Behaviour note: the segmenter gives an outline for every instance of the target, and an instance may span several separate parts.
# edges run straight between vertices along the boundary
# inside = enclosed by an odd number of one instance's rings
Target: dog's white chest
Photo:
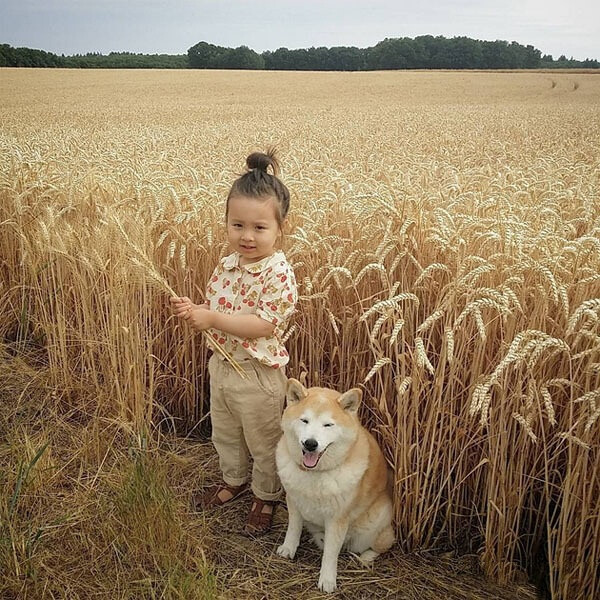
[[[294,503],[305,521],[322,526],[335,515],[344,514],[352,504],[358,490],[360,482],[366,469],[366,461],[362,464],[354,463],[342,466],[332,472],[304,471],[291,461],[280,470],[281,480],[287,495]]]

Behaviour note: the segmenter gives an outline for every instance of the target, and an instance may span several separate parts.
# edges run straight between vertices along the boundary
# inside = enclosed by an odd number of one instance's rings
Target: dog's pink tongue
[[[307,452],[303,454],[303,463],[307,468],[311,468],[315,466],[317,464],[319,457],[319,453],[317,452]]]

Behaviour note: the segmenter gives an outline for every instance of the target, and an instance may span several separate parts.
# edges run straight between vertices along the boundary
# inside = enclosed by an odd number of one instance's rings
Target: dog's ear
[[[307,394],[307,392],[303,385],[297,380],[293,378],[289,378],[287,383],[286,394],[286,404],[288,405],[293,404],[303,399]]]
[[[338,401],[342,409],[352,413],[356,413],[362,399],[362,391],[358,388],[352,388],[344,393],[339,397]]]

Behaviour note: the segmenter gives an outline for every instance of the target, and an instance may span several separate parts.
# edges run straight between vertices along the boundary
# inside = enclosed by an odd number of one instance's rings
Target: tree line
[[[193,68],[220,69],[312,70],[319,71],[339,70],[348,71],[406,69],[526,69],[549,68],[600,68],[600,61],[589,59],[578,61],[561,56],[555,61],[551,55],[544,55],[531,45],[524,46],[516,42],[499,41],[485,41],[464,37],[446,38],[442,36],[421,36],[414,38],[387,38],[372,47],[364,48],[342,46],[338,47],[315,47],[291,50],[284,47],[273,51],[266,51],[260,54],[245,46],[231,48],[213,45],[203,41],[191,47],[188,51],[189,66]]]
[[[0,44],[0,67],[49,67],[72,68],[107,68],[111,69],[128,68],[141,69],[145,68],[164,69],[184,69],[189,67],[187,55],[143,54],[124,52],[112,52],[106,55],[99,53],[76,54],[70,56],[58,55],[41,50],[26,48],[14,48],[6,44]]]
[[[478,40],[466,37],[428,36],[387,38],[371,47],[361,48],[351,46],[325,47],[313,47],[305,49],[290,49],[283,47],[276,50],[258,53],[246,46],[232,48],[215,45],[202,41],[189,48],[186,55],[142,54],[123,52],[77,54],[67,56],[26,48],[14,48],[6,44],[0,45],[0,66],[22,67],[119,68],[174,68],[280,70],[353,71],[409,69],[528,69],[551,68],[600,68],[600,61],[593,59],[578,61],[563,55],[556,60],[549,54],[544,55],[531,45],[524,46],[516,42]]]

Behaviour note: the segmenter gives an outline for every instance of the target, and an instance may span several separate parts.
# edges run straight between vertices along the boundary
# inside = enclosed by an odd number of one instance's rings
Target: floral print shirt
[[[251,339],[238,337],[212,328],[207,331],[216,340],[238,361],[253,358],[270,367],[279,368],[287,364],[290,359],[281,339],[288,321],[294,311],[297,300],[297,289],[294,273],[282,251],[277,252],[254,263],[243,265],[239,265],[240,255],[237,251],[222,259],[215,269],[208,283],[206,293],[206,303],[211,310],[229,314],[255,314],[276,326],[271,336]]]

